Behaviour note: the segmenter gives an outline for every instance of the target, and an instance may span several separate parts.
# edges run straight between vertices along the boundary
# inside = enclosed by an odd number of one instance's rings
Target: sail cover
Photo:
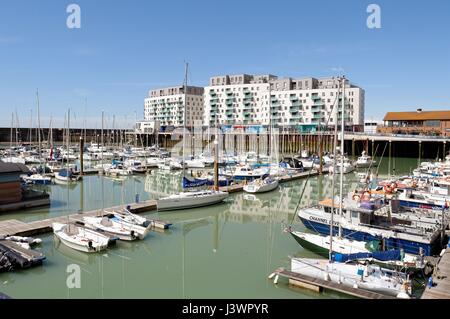
[[[195,179],[197,178],[190,179],[186,178],[188,177],[183,177],[183,183],[182,181],[183,188],[198,187],[202,186],[207,185],[208,181],[208,179]]]
[[[364,259],[370,259],[372,258],[381,261],[402,260],[402,254],[400,250],[389,250],[387,251],[371,252],[365,253],[343,254],[337,253],[333,253],[332,257],[334,261],[339,262],[345,262],[353,260]]]

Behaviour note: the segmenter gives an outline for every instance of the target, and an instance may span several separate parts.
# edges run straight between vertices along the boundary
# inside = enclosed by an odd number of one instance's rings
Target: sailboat
[[[43,185],[47,185],[51,184],[51,179],[50,177],[40,173],[37,173],[30,176],[25,177],[24,180],[28,183]],[[37,160],[39,164],[40,168],[42,168],[41,164],[41,159],[42,155],[41,150],[41,139],[40,124],[40,120],[39,99],[39,95],[37,90],[36,94],[37,100],[37,105],[38,127],[38,158]]]
[[[269,169],[268,174],[270,176],[264,177],[259,178],[261,179],[256,179],[252,181],[243,187],[243,190],[248,193],[263,193],[272,191],[278,188],[279,184],[279,180],[277,177],[271,176],[271,165],[269,165]],[[271,153],[274,148],[273,142],[274,140],[272,123],[272,119],[271,115],[273,111],[270,111],[270,119],[269,117],[270,125],[270,129],[271,149]],[[272,102],[270,83],[269,85],[269,109],[271,110],[271,100]],[[276,158],[278,158],[278,154],[276,154]],[[278,160],[274,162],[278,164]],[[281,168],[278,165],[277,169]]]
[[[158,211],[185,209],[206,206],[216,204],[221,202],[229,196],[228,192],[223,192],[218,189],[218,181],[215,181],[215,185],[213,190],[187,191],[183,191],[177,194],[174,194],[157,200],[157,205]],[[184,97],[185,105],[184,109],[183,132],[183,162],[185,159],[185,142],[186,138],[185,134],[186,130],[187,114],[187,80],[188,64],[186,64],[185,73],[184,90]],[[218,134],[217,132],[214,143],[216,147],[215,152],[215,180],[218,180]],[[182,164],[183,174],[183,190],[186,185],[186,166]]]
[[[335,223],[333,219],[335,204],[333,201],[331,212],[331,218],[329,224],[329,235],[328,239],[329,249],[329,259],[291,258],[291,271],[299,273],[310,277],[329,281],[349,287],[358,288],[367,290],[400,298],[409,298],[411,291],[411,283],[408,277],[404,274],[387,269],[382,268],[377,265],[363,264],[341,263],[335,262],[333,254],[334,228]],[[344,148],[344,121],[345,99],[345,79],[341,79],[342,83],[342,107],[341,130],[341,149],[342,155]],[[340,172],[340,190],[339,207],[340,215],[342,215],[343,173],[343,169]],[[305,242],[312,248],[316,248],[312,240]],[[334,192],[334,181],[333,183],[333,194]],[[344,159],[341,158],[341,165]],[[333,179],[335,178],[335,174],[333,174]]]
[[[66,161],[67,166],[58,172],[55,173],[55,181],[64,183],[68,183],[73,181],[77,181],[81,179],[81,175],[75,175],[72,170],[69,169],[69,157],[63,157]],[[70,109],[68,110],[67,123],[67,154],[71,153],[70,152]]]

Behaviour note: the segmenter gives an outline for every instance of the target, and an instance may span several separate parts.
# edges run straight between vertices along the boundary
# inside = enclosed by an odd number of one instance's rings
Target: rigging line
[[[309,172],[299,199],[291,221],[291,225],[292,224],[295,218],[296,213],[300,205],[305,189],[310,177],[313,170],[314,165],[314,161],[313,164],[313,166]],[[339,95],[340,94],[337,94],[332,105],[331,109],[326,122],[325,121],[325,126],[328,126],[328,124],[332,115],[337,101],[338,101]],[[319,137],[319,146],[322,142],[323,134],[320,134]],[[319,122],[319,129],[321,124]],[[345,111],[344,109],[343,112]]]
[[[380,165],[381,165],[386,149],[389,142],[387,143],[386,143],[381,157],[380,160],[380,161],[377,167],[376,174],[377,176],[378,174]]]

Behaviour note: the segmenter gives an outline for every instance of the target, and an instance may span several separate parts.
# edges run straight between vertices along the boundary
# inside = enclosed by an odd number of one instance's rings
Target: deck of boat
[[[435,271],[432,277],[434,283],[433,287],[429,288],[427,287],[422,295],[421,299],[450,299],[450,248],[447,248],[441,258],[440,256],[438,263],[435,267]]]
[[[395,299],[394,297],[372,292],[366,290],[349,287],[332,282],[314,278],[290,271],[283,268],[279,268],[272,274],[289,279],[289,283],[292,285],[301,287],[318,292],[323,289],[326,289],[341,293],[355,297],[365,299]]]

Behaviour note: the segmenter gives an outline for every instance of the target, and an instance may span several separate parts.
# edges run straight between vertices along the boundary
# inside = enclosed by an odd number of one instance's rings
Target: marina
[[[48,257],[41,267],[25,270],[30,273],[49,268],[49,256],[55,256],[60,260],[59,251],[70,259],[82,254],[68,251],[59,244],[57,251],[54,245],[49,246],[53,241],[53,236],[48,233],[52,231],[52,222],[81,222],[85,216],[106,216],[108,211],[119,211],[127,207],[131,212],[141,214],[154,222],[153,230],[158,230],[142,242],[130,243],[121,242],[108,249],[109,258],[117,259],[120,264],[120,257],[113,255],[129,256],[125,244],[134,247],[130,258],[141,260],[138,253],[144,242],[173,247],[172,241],[178,242],[186,239],[187,234],[203,228],[213,232],[213,250],[217,252],[230,245],[229,238],[222,244],[221,229],[232,228],[239,233],[238,238],[242,241],[248,241],[247,235],[237,230],[241,228],[257,228],[253,232],[260,233],[259,237],[267,237],[266,243],[260,241],[251,249],[265,247],[259,254],[266,255],[266,266],[259,270],[259,279],[252,275],[245,279],[254,283],[271,274],[271,268],[275,269],[286,263],[285,257],[295,252],[301,256],[316,256],[305,250],[299,250],[300,246],[282,231],[283,224],[293,220],[295,228],[306,229],[300,221],[295,218],[295,209],[305,183],[312,189],[319,189],[318,193],[306,191],[301,200],[302,206],[315,203],[329,192],[332,180],[325,167],[321,175],[317,170],[289,174],[280,177],[280,190],[263,194],[246,194],[243,190],[245,182],[220,188],[224,191],[229,192],[231,197],[222,204],[201,208],[170,212],[157,212],[157,199],[180,190],[181,171],[171,173],[156,169],[144,175],[132,175],[118,180],[102,175],[87,175],[81,180],[72,185],[35,185],[36,190],[46,190],[52,199],[51,208],[37,208],[26,211],[0,214],[0,235],[37,236],[43,240],[40,250]],[[372,293],[350,291],[315,280],[313,284],[327,288],[320,294],[302,289],[288,290],[281,294],[284,298],[297,298],[303,296],[332,298],[336,297],[341,298],[346,295],[361,298],[389,298]],[[345,188],[351,190],[360,182],[356,172],[345,175]],[[97,267],[96,273],[100,274],[99,263],[104,262],[104,258],[92,255],[86,259],[92,262],[87,268]],[[266,285],[261,296],[279,296],[277,291]],[[13,297],[16,290],[13,286],[6,284],[2,291]],[[409,172],[416,162],[412,159],[403,166],[404,173]],[[238,257],[242,252],[227,249],[226,256]],[[380,171],[387,170],[387,163],[380,158],[376,158],[381,162]],[[0,276],[15,277],[21,275],[10,272]],[[97,286],[93,296],[99,297],[102,293]],[[281,244],[286,250],[274,249],[275,243]],[[301,280],[288,273],[292,280],[308,282],[305,278]],[[202,296],[199,290],[188,296]],[[129,259],[125,259],[130,266],[135,263]],[[139,193],[139,203],[135,202]],[[208,259],[213,262],[212,255]],[[204,285],[202,289],[209,290]]]
[[[146,303],[139,309],[163,311],[166,316],[261,316],[276,317],[282,309],[295,317],[306,312],[368,314],[376,300],[383,305],[378,310],[396,316],[384,307],[393,300],[394,310],[404,317],[416,307],[429,310],[422,300],[450,299],[450,95],[448,85],[450,43],[442,40],[450,2],[405,4],[390,2],[358,4],[363,1],[290,1],[267,4],[248,2],[152,2],[137,0],[132,5],[116,2],[107,5],[87,0],[64,5],[20,1],[5,1],[3,22],[6,34],[0,34],[1,60],[6,62],[0,81],[3,89],[0,102],[0,299],[114,300],[112,307],[92,307],[105,315],[108,309],[129,314],[132,307],[120,305],[120,299],[140,299]],[[337,307],[319,305],[330,300],[342,300]],[[37,306],[18,309],[35,311]]]

